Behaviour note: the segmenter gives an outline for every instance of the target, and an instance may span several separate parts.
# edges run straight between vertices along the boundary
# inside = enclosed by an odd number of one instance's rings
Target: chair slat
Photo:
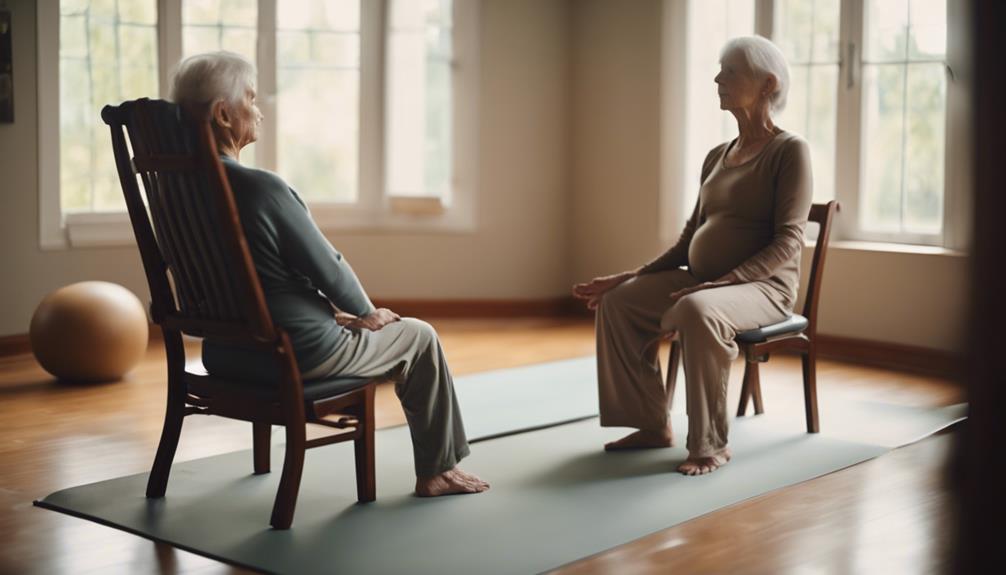
[[[173,230],[173,246],[179,266],[192,281],[190,286],[196,296],[196,314],[214,319],[221,319],[222,315],[218,310],[210,294],[211,286],[207,277],[207,272],[200,256],[201,252],[197,237],[191,232],[191,215],[188,211],[178,186],[179,174],[170,172],[160,173],[157,179],[159,192],[167,216],[168,224]],[[142,138],[150,144],[152,153],[171,153],[169,136],[159,125],[157,114],[141,114],[137,119]]]
[[[176,233],[163,201],[157,172],[140,171],[140,175],[144,185],[153,223],[153,227],[158,245],[158,253],[165,262],[165,267],[172,270],[177,290],[178,303],[184,311],[196,309],[198,298],[197,289],[193,280],[179,262],[179,258],[175,250],[176,241],[175,237]],[[141,158],[141,164],[145,156],[151,155],[146,137],[142,137],[136,122],[126,122],[126,127],[135,155],[132,164],[137,165],[136,158]]]
[[[194,239],[203,257],[198,259],[205,278],[210,288],[207,294],[211,307],[218,315],[217,319],[226,320],[240,319],[241,315],[239,307],[234,300],[235,287],[230,283],[226,260],[223,256],[219,228],[214,222],[210,193],[193,172],[173,174],[173,179],[178,185],[177,192],[188,215],[189,232]],[[186,142],[186,136],[177,122],[170,122],[164,115],[157,115],[159,132],[163,134],[172,151],[194,152],[193,142]],[[194,156],[190,156],[190,165],[195,166]]]

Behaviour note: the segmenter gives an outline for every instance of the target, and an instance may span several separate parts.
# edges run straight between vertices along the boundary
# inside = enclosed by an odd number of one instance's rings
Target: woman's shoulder
[[[719,144],[714,147],[707,153],[706,160],[707,163],[717,158],[732,144],[735,139],[730,140],[726,141]]]
[[[809,145],[805,138],[798,133],[782,130],[774,139],[775,148],[778,152],[783,153],[798,151],[809,150]]]
[[[708,152],[704,161],[703,162],[703,174],[708,173],[717,160],[722,156],[727,148],[732,144],[733,140],[730,140],[717,145]]]
[[[252,190],[259,191],[271,191],[277,189],[286,189],[289,187],[282,178],[273,172],[267,170],[246,166],[230,158],[224,157],[223,162],[232,185],[238,184],[243,188],[247,187]]]

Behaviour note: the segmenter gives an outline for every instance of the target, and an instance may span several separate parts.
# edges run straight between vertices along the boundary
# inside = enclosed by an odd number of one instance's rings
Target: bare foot
[[[654,448],[664,448],[673,446],[673,434],[670,422],[666,429],[661,432],[657,432],[648,430],[640,430],[632,433],[616,441],[607,443],[604,447],[605,451],[611,451]]]
[[[690,457],[676,469],[681,473],[690,476],[704,475],[712,472],[729,462],[732,456],[730,449],[726,447],[711,456],[705,457]]]
[[[456,467],[452,469],[435,476],[426,478],[417,478],[415,492],[418,497],[433,497],[454,494],[461,494],[480,493],[489,489],[490,485],[476,476],[465,472]]]

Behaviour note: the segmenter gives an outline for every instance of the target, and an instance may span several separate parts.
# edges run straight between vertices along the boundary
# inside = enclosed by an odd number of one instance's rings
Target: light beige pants
[[[679,269],[639,276],[604,294],[596,315],[597,354],[601,425],[660,431],[668,425],[668,398],[657,355],[661,336],[673,330],[678,333],[685,373],[689,428],[686,447],[692,457],[708,456],[727,446],[728,428],[726,393],[731,362],[738,356],[738,347],[734,340],[735,333],[781,321],[789,315],[789,307],[772,287],[759,283],[742,284],[702,290],[684,297],[672,306],[669,294],[700,283],[688,271]]]
[[[411,433],[417,477],[430,477],[451,469],[470,452],[449,369],[436,332],[428,323],[412,318],[404,318],[377,331],[362,330],[353,333],[346,344],[320,366],[304,374],[304,379],[315,379],[338,375],[347,376],[375,377],[393,373],[396,393],[402,404]]]

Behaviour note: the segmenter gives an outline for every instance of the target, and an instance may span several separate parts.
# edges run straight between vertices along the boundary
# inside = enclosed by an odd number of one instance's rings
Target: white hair
[[[780,49],[771,41],[761,36],[753,35],[734,38],[726,43],[720,53],[720,60],[733,53],[739,53],[747,63],[756,80],[763,80],[771,75],[776,78],[776,88],[769,96],[770,112],[779,113],[785,109],[790,81],[789,67],[785,57]]]
[[[222,99],[232,105],[241,102],[249,89],[254,89],[257,75],[255,66],[244,57],[232,52],[219,51],[190,56],[178,64],[173,78],[170,99],[176,103],[211,104]]]

